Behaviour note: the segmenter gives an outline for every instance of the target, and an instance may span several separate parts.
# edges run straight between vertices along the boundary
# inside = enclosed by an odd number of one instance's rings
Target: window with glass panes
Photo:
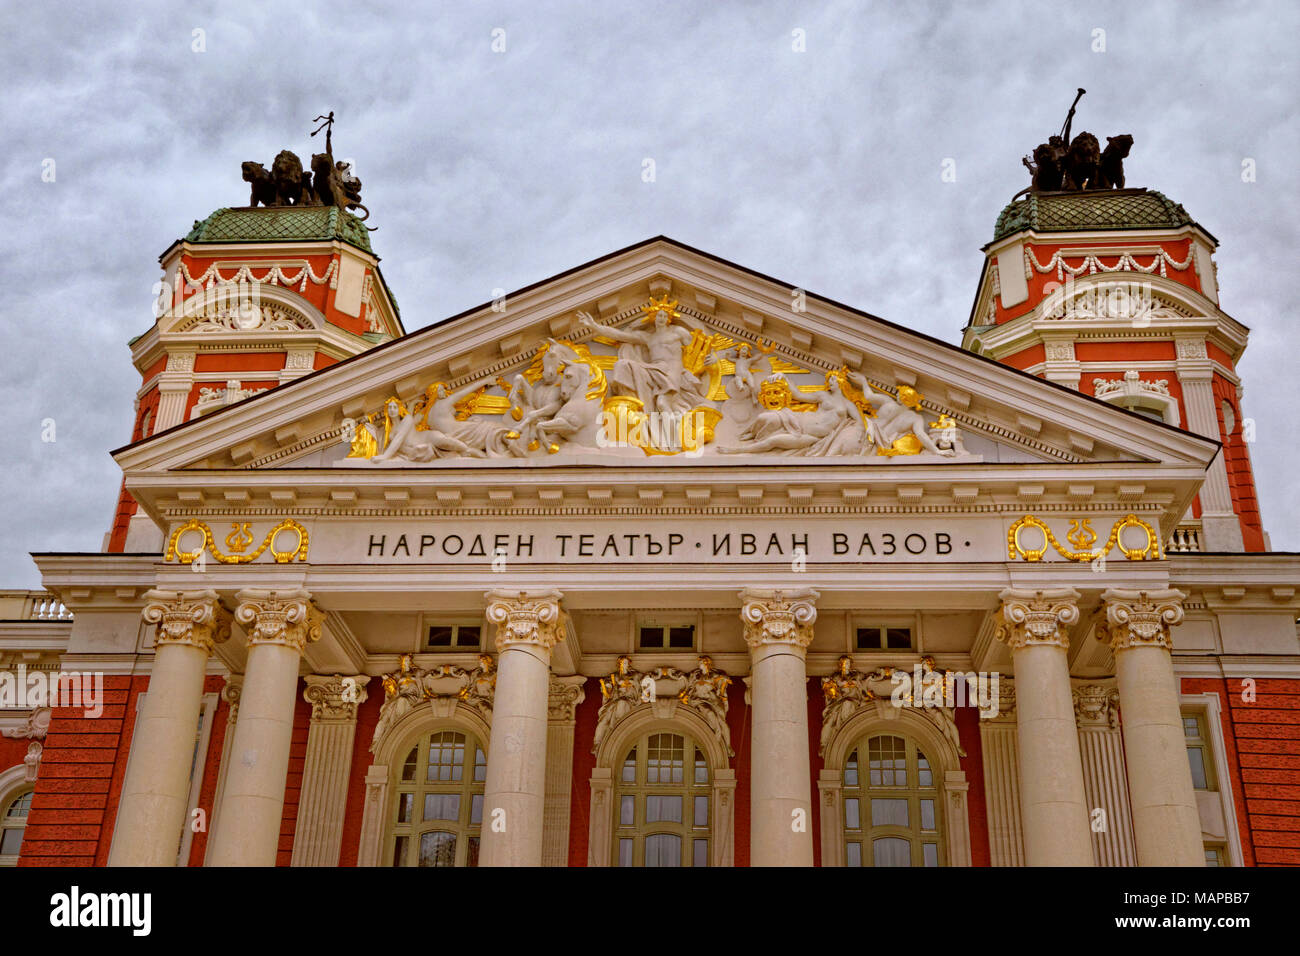
[[[478,861],[486,772],[485,752],[474,736],[459,730],[440,730],[426,735],[409,751],[397,771],[390,820],[390,861],[393,866],[425,866],[434,867],[477,866]]]
[[[941,832],[941,802],[935,772],[924,753],[909,738],[895,735],[875,735],[861,741],[845,764],[842,792],[846,866],[939,866],[944,856]]]
[[[28,790],[9,800],[7,804],[0,809],[0,866],[16,866],[23,839],[25,827],[32,803],[33,791]]]
[[[855,629],[855,645],[857,650],[904,650],[913,648],[912,629],[906,626],[890,626],[873,625],[869,626],[860,626]]]
[[[711,774],[704,752],[690,736],[667,732],[647,733],[630,748],[619,770],[614,806],[615,826],[613,845],[613,864],[617,866],[671,867],[682,866],[708,867],[711,820]]]
[[[1182,717],[1185,738],[1194,789],[1201,790],[1216,790],[1212,761],[1209,754],[1209,744],[1205,730],[1204,715],[1185,713]]]

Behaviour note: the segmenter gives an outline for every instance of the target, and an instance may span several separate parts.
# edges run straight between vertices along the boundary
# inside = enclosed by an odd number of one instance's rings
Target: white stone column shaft
[[[562,637],[564,623],[557,590],[533,593],[493,591],[488,593],[487,619],[497,625],[496,645],[499,653],[489,748],[479,862],[481,866],[542,866],[551,649]]]
[[[752,654],[751,864],[755,866],[812,866],[813,856],[806,661],[806,649],[812,640],[817,592],[809,590],[783,592],[747,589],[741,593],[745,637]]]
[[[1002,617],[997,636],[1011,646],[1014,670],[1022,820],[1027,864],[1031,866],[1092,866],[1093,855],[1066,651],[1069,643],[1064,628],[1078,620],[1077,592],[1072,589],[1025,591],[1006,589],[1000,594]]]
[[[323,615],[312,604],[306,591],[281,592],[248,590],[239,592],[240,605],[235,617],[250,633],[244,681],[221,808],[221,825],[213,835],[213,845],[206,862],[213,866],[275,866],[281,824],[301,655],[307,641],[319,639]]]
[[[154,661],[142,709],[133,733],[130,762],[118,808],[108,864],[112,866],[174,866],[187,818],[197,719],[200,711],[206,665],[214,643],[229,638],[231,615],[220,603],[214,591],[182,592],[153,590],[147,593],[143,616],[146,622],[158,624]]]
[[[1138,865],[1143,866],[1205,866],[1200,821],[1190,771],[1180,710],[1178,681],[1172,669],[1170,627],[1182,621],[1184,593],[1175,590],[1143,591],[1110,588],[1101,595],[1106,616],[1103,624],[1115,653],[1124,748]]]

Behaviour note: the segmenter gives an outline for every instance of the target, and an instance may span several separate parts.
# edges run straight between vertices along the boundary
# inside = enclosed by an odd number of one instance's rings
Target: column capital
[[[1119,694],[1114,682],[1089,682],[1075,684],[1072,688],[1072,694],[1076,725],[1081,729],[1088,728],[1117,729],[1119,721]]]
[[[811,589],[799,589],[788,591],[746,588],[739,595],[742,602],[741,615],[744,626],[744,637],[752,651],[769,644],[792,644],[806,649],[813,640],[813,626],[818,615],[814,603],[820,593]]]
[[[229,711],[228,721],[233,725],[237,717],[240,699],[242,694],[244,678],[242,674],[226,674],[225,682],[220,693],[221,698],[228,705]]]
[[[552,721],[566,721],[571,722],[575,719],[577,706],[585,700],[585,678],[580,675],[560,677],[551,676],[548,697],[548,719]]]
[[[1104,617],[1098,624],[1099,636],[1117,652],[1135,647],[1154,646],[1172,650],[1173,644],[1169,628],[1181,622],[1184,615],[1182,603],[1186,596],[1184,592],[1174,589],[1151,590],[1107,589],[1101,595]]]
[[[235,596],[240,602],[234,618],[248,630],[249,647],[260,644],[276,644],[290,647],[302,653],[308,643],[320,639],[324,615],[311,600],[310,593],[302,589],[283,591],[256,589],[244,589]]]
[[[371,678],[365,675],[348,676],[338,675],[313,675],[305,675],[306,688],[303,693],[304,699],[312,705],[311,721],[316,722],[323,721],[356,722],[358,706],[368,698],[367,685]]]
[[[1080,613],[1076,603],[1080,595],[1074,588],[1061,588],[1036,590],[1008,588],[999,593],[1000,602],[999,616],[1003,619],[996,624],[995,637],[1009,645],[1013,652],[1027,646],[1044,645],[1068,649],[1069,643],[1066,628],[1078,621]]]
[[[497,626],[496,645],[498,653],[512,646],[531,645],[550,650],[563,638],[563,616],[559,603],[563,595],[559,590],[550,589],[543,591],[516,591],[494,590],[486,592],[485,597],[487,601],[486,618]]]
[[[211,654],[215,645],[229,639],[231,631],[232,613],[223,606],[214,590],[183,592],[153,589],[145,594],[146,603],[142,611],[144,622],[158,624],[156,646],[171,644],[192,646]]]

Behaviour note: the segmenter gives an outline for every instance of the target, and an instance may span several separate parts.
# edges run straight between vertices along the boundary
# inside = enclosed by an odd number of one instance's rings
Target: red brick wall
[[[124,676],[104,676],[103,712],[96,718],[85,718],[83,708],[54,708],[20,855],[19,866],[88,866],[106,863],[112,823],[135,717],[135,698],[143,686],[143,679]]]
[[[353,867],[357,865],[366,792],[365,778],[373,761],[370,749],[384,696],[382,684],[376,677],[367,686],[368,698],[358,709],[357,722],[353,748],[351,770],[345,806],[345,816],[341,844],[339,866]],[[382,812],[387,813],[388,808],[384,807]],[[388,862],[380,859],[381,865]]]
[[[296,699],[290,756],[287,775],[280,836],[276,862],[276,866],[290,866],[294,835],[300,798],[311,712],[311,707],[301,695],[306,685],[300,680]]]
[[[961,769],[965,772],[969,786],[967,797],[972,866],[987,867],[991,865],[991,856],[987,820],[986,798],[983,773],[982,744],[977,707],[955,707],[955,720],[966,755],[961,760]]]
[[[1255,701],[1242,700],[1243,686],[1239,679],[1228,680],[1183,678],[1183,693],[1217,693],[1220,698],[1228,768],[1219,768],[1231,781],[1246,865],[1275,866],[1300,866],[1300,680],[1260,679],[1254,682]]]
[[[584,685],[585,700],[576,707],[571,799],[568,865],[572,867],[586,867],[588,858],[591,796],[590,780],[595,764],[595,757],[591,752],[601,700],[601,695],[598,678],[589,678]]]
[[[187,865],[202,867],[210,833],[220,772],[221,757],[227,733],[229,713],[229,705],[219,696],[213,716],[204,765],[197,806],[204,810],[207,825],[204,830],[194,833]],[[225,685],[225,678],[218,676],[205,677],[204,694],[220,693]]]
[[[733,802],[734,866],[747,868],[750,864],[751,822],[751,792],[750,783],[752,762],[751,731],[752,718],[751,709],[744,701],[745,686],[741,680],[736,679],[728,689],[728,725],[735,754],[732,764],[736,777],[736,788]]]
[[[130,519],[138,511],[138,504],[126,490],[123,480],[111,530],[108,551],[112,553],[120,553],[124,551]],[[132,429],[131,442],[139,441],[155,431],[160,394],[157,388],[153,388],[140,399],[135,422]],[[144,425],[146,414],[149,420],[147,435]]]

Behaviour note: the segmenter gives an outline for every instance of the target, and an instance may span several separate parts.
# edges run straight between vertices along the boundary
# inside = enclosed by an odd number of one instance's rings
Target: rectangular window
[[[856,627],[855,646],[857,650],[913,650],[913,637],[911,627],[899,626],[872,625]]]
[[[427,649],[478,649],[481,645],[481,625],[471,625],[453,624],[451,625],[431,625],[428,630]]]
[[[1183,714],[1182,719],[1185,739],[1194,789],[1207,791],[1216,790],[1209,752],[1209,742],[1205,731],[1203,715],[1198,714]]]
[[[709,797],[705,796],[696,796],[694,799],[694,826],[699,828],[708,826],[708,819]]]
[[[638,646],[642,649],[693,649],[695,640],[695,624],[664,625],[652,623],[645,623],[639,626]]]
[[[650,795],[646,797],[646,823],[669,822],[682,823],[682,796]]]
[[[693,857],[693,867],[708,867],[708,841],[704,839],[694,840]]]

